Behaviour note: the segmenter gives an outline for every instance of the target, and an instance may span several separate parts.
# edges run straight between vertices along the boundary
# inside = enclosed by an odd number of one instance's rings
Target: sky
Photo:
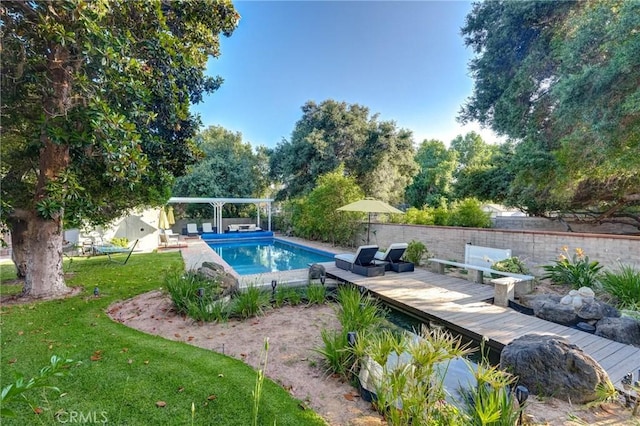
[[[319,103],[329,99],[368,107],[371,115],[378,114],[378,121],[394,121],[398,128],[412,130],[416,145],[426,139],[438,139],[448,145],[453,138],[472,130],[480,133],[486,142],[493,143],[499,139],[488,129],[482,129],[476,122],[464,127],[456,121],[456,116],[467,98],[472,94],[473,82],[468,71],[468,63],[472,56],[471,50],[465,47],[460,31],[471,8],[471,1],[235,1],[234,5],[241,16],[240,24],[230,38],[221,37],[221,56],[208,61],[207,74],[224,78],[223,86],[191,109],[200,115],[205,126],[218,125],[243,135],[243,141],[273,148],[284,139],[289,140],[296,123],[302,116],[301,107],[309,100]]]

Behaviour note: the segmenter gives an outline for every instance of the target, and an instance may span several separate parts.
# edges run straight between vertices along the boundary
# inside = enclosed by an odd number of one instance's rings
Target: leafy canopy
[[[242,142],[242,135],[237,132],[231,132],[219,126],[211,126],[198,134],[194,140],[196,145],[203,153],[204,158],[190,169],[186,175],[177,179],[172,192],[172,196],[183,197],[203,197],[246,198],[257,197],[263,194],[267,186],[266,168],[268,164],[265,148],[259,148],[255,153],[250,144]],[[210,215],[209,207],[190,205],[186,208],[190,216]],[[225,205],[225,209],[231,209],[230,214],[237,214],[238,205]]]
[[[369,116],[368,108],[355,104],[327,100],[319,104],[309,101],[302,107],[303,117],[297,122],[290,141],[283,140],[275,149],[271,158],[271,177],[282,183],[283,188],[277,197],[282,199],[308,194],[315,186],[319,176],[344,164],[344,171],[347,176],[351,176],[367,195],[392,203],[402,202],[405,187],[410,183],[412,176],[418,171],[415,163],[412,136],[408,130],[398,129],[393,121],[377,122],[377,115]]]
[[[95,0],[61,0],[55,2],[33,1],[3,1],[0,7],[3,32],[2,73],[2,110],[3,142],[1,164],[3,209],[11,214],[21,209],[36,210],[43,219],[56,219],[64,213],[66,225],[74,225],[83,220],[104,223],[131,207],[162,202],[168,197],[173,177],[184,173],[187,166],[195,161],[191,140],[199,126],[199,120],[189,112],[189,106],[202,100],[202,95],[216,90],[223,80],[204,76],[208,56],[219,56],[219,34],[231,35],[240,17],[228,1]]]
[[[549,210],[572,210],[594,215],[595,220],[608,220],[617,215],[631,217],[639,223],[638,206],[640,202],[640,51],[640,3],[614,0],[552,2],[528,1],[496,1],[475,3],[462,30],[466,43],[476,53],[469,67],[475,82],[474,92],[460,112],[462,122],[476,120],[517,141],[511,170],[516,172],[509,192],[532,213],[539,214]]]

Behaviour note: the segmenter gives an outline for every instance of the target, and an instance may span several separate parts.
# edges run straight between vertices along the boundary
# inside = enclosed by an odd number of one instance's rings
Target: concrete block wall
[[[464,245],[468,243],[495,248],[511,249],[513,254],[526,262],[534,274],[538,275],[542,273],[541,267],[557,259],[563,246],[567,246],[571,255],[576,248],[581,248],[591,260],[596,260],[610,269],[616,269],[620,263],[634,265],[640,269],[640,236],[539,231],[529,231],[412,225],[382,224],[375,223],[371,225],[370,243],[386,247],[395,242],[409,242],[413,240],[422,241],[427,247],[431,256],[451,260],[464,261]],[[366,242],[366,230],[363,237]]]

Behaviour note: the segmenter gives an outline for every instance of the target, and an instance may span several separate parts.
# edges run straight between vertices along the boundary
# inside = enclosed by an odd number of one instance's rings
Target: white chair
[[[214,231],[211,223],[202,223],[202,232],[205,233],[214,233]]]
[[[162,244],[166,247],[173,246],[180,246],[180,244],[179,235],[174,233],[171,229],[167,229],[160,233],[160,240]]]

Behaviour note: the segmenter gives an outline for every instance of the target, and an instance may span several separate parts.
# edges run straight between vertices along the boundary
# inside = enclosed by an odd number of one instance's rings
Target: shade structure
[[[374,213],[388,213],[403,214],[404,212],[382,201],[371,198],[367,198],[348,204],[337,209],[339,211],[348,211],[368,213],[367,242],[369,245],[371,214]]]
[[[175,225],[174,210],[172,206],[169,206],[167,209],[167,218],[168,222],[166,222],[170,225]]]
[[[167,215],[164,209],[165,208],[161,208],[159,216],[158,228],[163,230],[166,229],[170,228],[168,221]]]

